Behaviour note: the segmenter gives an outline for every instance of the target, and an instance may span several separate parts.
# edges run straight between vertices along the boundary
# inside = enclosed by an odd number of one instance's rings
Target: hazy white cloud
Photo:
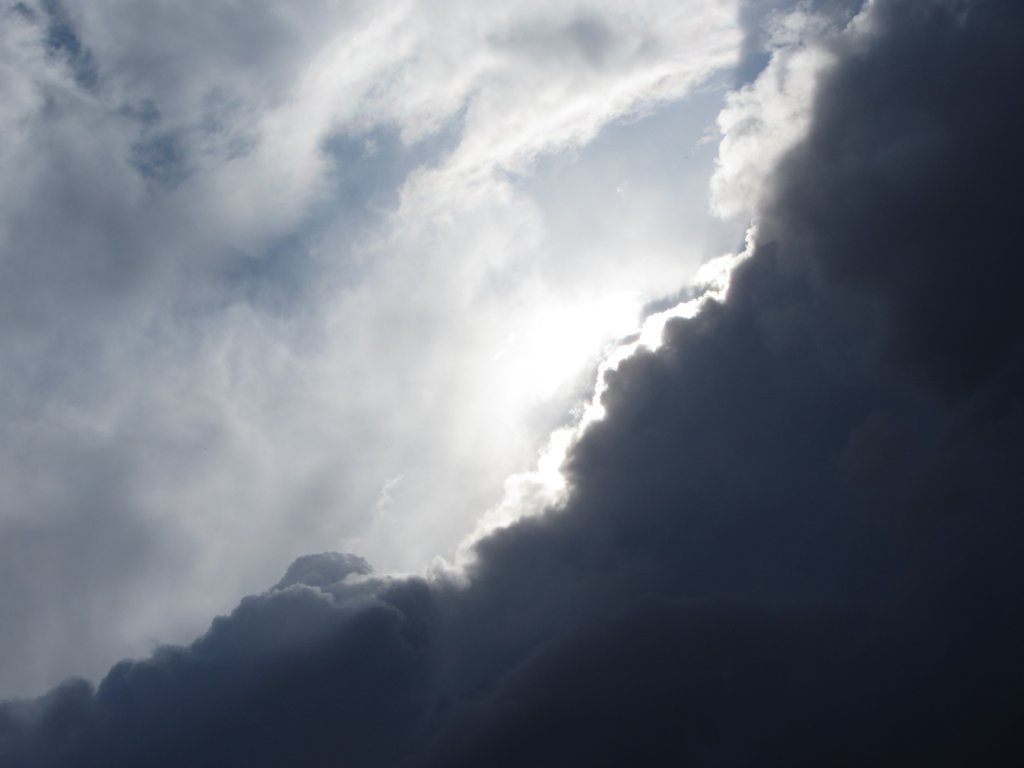
[[[546,432],[561,423],[606,341],[629,328],[646,301],[676,289],[702,261],[731,248],[742,227],[718,225],[705,215],[713,148],[698,143],[720,107],[723,90],[707,79],[733,65],[741,36],[732,2],[450,3],[127,3],[101,0],[89,3],[28,2],[0,4],[0,361],[6,373],[0,387],[0,561],[3,565],[0,692],[32,692],[70,673],[95,674],[119,656],[143,654],[155,641],[185,640],[245,593],[264,587],[299,553],[352,548],[385,570],[420,568],[436,554],[450,555],[482,511],[498,503],[506,477],[533,465]]]
[[[715,172],[711,182],[713,210],[721,217],[753,216],[780,157],[805,136],[812,113],[812,101],[820,72],[834,59],[827,46],[828,34],[836,30],[837,22],[827,15],[810,12],[806,3],[784,11],[779,10],[764,22],[770,60],[754,81],[729,94],[718,118],[718,127],[722,135]]]

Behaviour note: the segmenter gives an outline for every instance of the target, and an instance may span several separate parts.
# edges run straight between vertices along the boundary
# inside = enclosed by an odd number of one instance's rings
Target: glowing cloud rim
[[[663,345],[665,327],[670,320],[695,318],[710,302],[720,303],[726,300],[733,270],[754,252],[757,229],[755,221],[747,230],[744,249],[736,254],[725,254],[701,265],[690,285],[701,292],[696,297],[679,303],[669,309],[647,316],[636,331],[612,349],[599,364],[593,394],[577,411],[578,419],[576,424],[553,431],[540,453],[536,469],[509,477],[506,481],[502,501],[483,515],[474,531],[459,544],[453,565],[440,559],[435,562],[435,571],[459,578],[476,559],[475,545],[494,532],[512,525],[520,519],[559,508],[567,499],[568,485],[563,469],[568,453],[586,433],[590,425],[603,419],[606,412],[601,400],[607,388],[607,374],[641,351],[654,351]]]

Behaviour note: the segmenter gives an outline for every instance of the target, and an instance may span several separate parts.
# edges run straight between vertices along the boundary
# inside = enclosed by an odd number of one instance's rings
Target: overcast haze
[[[219,5],[6,3],[0,27],[2,466],[0,666],[0,705],[0,766],[28,766],[1019,765],[1018,716],[1024,696],[1022,582],[1024,319],[1016,212],[1022,170],[1024,7],[1013,0],[820,2],[528,3]]]

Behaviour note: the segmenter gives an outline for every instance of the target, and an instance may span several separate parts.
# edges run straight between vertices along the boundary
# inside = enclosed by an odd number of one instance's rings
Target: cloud
[[[341,759],[362,765],[387,763],[403,746],[389,737],[414,726],[415,698],[425,687],[429,658],[422,638],[430,613],[414,618],[424,588],[408,581],[353,605],[334,600],[317,589],[293,587],[244,601],[229,617],[216,621],[207,634],[187,649],[166,648],[144,662],[118,664],[93,695],[82,684],[68,683],[34,704],[8,706],[3,715],[6,728],[26,719],[37,723],[33,743],[4,744],[3,760],[24,765],[91,764],[96,761],[127,765],[142,760],[154,765],[194,764],[211,765],[299,760],[314,766]]]
[[[1024,16],[1018,4],[997,2],[912,4],[878,0],[831,42],[834,58],[816,90],[806,136],[782,157],[761,197],[756,251],[733,273],[728,300],[667,324],[661,348],[638,352],[607,375],[604,418],[590,424],[567,458],[568,497],[560,508],[522,520],[482,540],[465,579],[320,578],[321,587],[295,584],[247,599],[194,644],[116,666],[97,689],[73,681],[38,699],[0,707],[0,757],[10,765],[329,765],[404,765],[839,764],[1019,763],[1016,713],[1021,691],[1020,567],[1022,322],[1014,290],[1021,276],[1010,206],[1024,157],[1018,143],[1024,111],[993,93],[1011,92],[1023,72],[1017,43]],[[338,575],[364,565],[345,556],[315,556],[295,568]]]
[[[824,38],[831,19],[799,8],[773,18],[766,46],[770,53],[767,63],[755,80],[728,94],[725,107],[718,116],[718,128],[722,135],[714,175],[711,182],[712,207],[716,214],[724,217],[753,215],[757,209],[762,191],[770,182],[769,176],[781,157],[804,136],[810,120],[813,96],[819,73],[830,63],[831,56]]]
[[[280,589],[299,584],[314,587],[327,587],[342,581],[351,574],[367,575],[373,571],[364,558],[355,555],[335,553],[322,553],[322,554],[302,556],[294,561],[289,567],[285,575],[274,588]]]
[[[733,231],[695,215],[677,216],[675,189],[702,189],[708,158],[685,175],[645,168],[631,204],[622,205],[594,160],[616,158],[620,175],[662,151],[644,137],[658,130],[682,150],[718,111],[714,97],[681,117],[679,101],[733,62],[740,37],[731,3],[589,1],[555,9],[540,2],[453,4],[300,2],[208,3],[201,8],[150,2],[46,2],[0,3],[0,368],[0,560],[6,577],[0,589],[0,693],[34,693],[73,673],[98,677],[116,658],[144,655],[157,640],[185,642],[242,597],[270,583],[301,552],[358,547],[384,572],[416,570],[455,548],[479,511],[496,501],[504,478],[531,465],[544,435],[561,419],[578,380],[633,311],[733,242]],[[631,242],[652,256],[625,266],[617,242],[571,226],[583,217],[614,225],[630,219]],[[385,509],[377,503],[384,483],[401,475]],[[553,359],[557,376],[523,377]],[[575,190],[556,172],[576,168]],[[610,294],[627,298],[609,319]],[[544,325],[575,329],[556,339]]]

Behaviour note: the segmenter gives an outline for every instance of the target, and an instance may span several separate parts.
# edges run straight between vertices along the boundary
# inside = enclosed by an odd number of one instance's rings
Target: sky
[[[1015,211],[1021,172],[1024,7],[1013,0],[537,3],[215,3],[96,2],[0,4],[0,431],[0,766],[487,766],[1020,764],[1017,716],[1024,694],[1019,603],[1024,499],[1024,309]]]

